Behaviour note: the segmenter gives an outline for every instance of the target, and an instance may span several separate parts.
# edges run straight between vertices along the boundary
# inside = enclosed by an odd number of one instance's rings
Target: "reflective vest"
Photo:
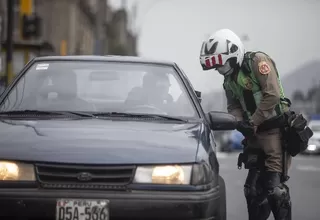
[[[234,78],[234,75],[232,74],[226,77],[223,85],[225,90],[230,90],[234,98],[239,101],[245,113],[245,119],[250,120],[261,100],[263,95],[262,94],[260,84],[258,80],[252,70],[252,64],[253,58],[257,52],[247,52],[244,57],[244,62],[238,73],[236,81]],[[290,105],[290,101],[285,97],[282,85],[280,79],[278,71],[276,69],[280,88],[280,99],[278,104],[275,108],[272,116],[276,116],[281,114],[285,111],[287,111]],[[276,64],[272,61],[274,65]]]

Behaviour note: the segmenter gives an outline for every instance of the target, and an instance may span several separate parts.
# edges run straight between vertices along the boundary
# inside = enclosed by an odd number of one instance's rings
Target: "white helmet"
[[[216,32],[209,37],[209,39],[203,42],[200,54],[200,62],[203,69],[204,70],[217,69],[220,74],[224,75],[228,75],[234,71],[235,65],[241,66],[243,61],[245,52],[243,43],[240,39],[235,33],[228,29],[221,29]],[[231,59],[235,62],[230,63]]]

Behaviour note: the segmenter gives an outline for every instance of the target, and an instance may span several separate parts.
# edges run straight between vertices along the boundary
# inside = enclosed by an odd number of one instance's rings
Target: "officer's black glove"
[[[250,123],[247,121],[239,121],[237,125],[237,128],[236,129],[243,134],[243,136],[247,138],[250,137],[254,136],[254,126]]]

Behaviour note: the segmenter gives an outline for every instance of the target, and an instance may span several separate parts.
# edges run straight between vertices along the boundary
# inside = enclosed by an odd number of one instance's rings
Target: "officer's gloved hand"
[[[247,138],[247,137],[251,137],[254,136],[254,126],[248,121],[239,121],[237,125],[237,128],[236,129],[243,134],[243,136]]]

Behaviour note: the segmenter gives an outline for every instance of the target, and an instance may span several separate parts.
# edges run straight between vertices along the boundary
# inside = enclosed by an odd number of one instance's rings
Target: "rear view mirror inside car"
[[[201,98],[201,94],[203,94],[199,91],[195,90],[195,92],[198,98]]]
[[[203,94],[199,91],[195,90],[195,93],[200,103],[201,103],[202,99],[201,94]]]
[[[120,78],[120,77],[119,73],[115,71],[106,70],[102,70],[100,71],[94,71],[90,73],[90,81],[108,81],[119,80]]]

